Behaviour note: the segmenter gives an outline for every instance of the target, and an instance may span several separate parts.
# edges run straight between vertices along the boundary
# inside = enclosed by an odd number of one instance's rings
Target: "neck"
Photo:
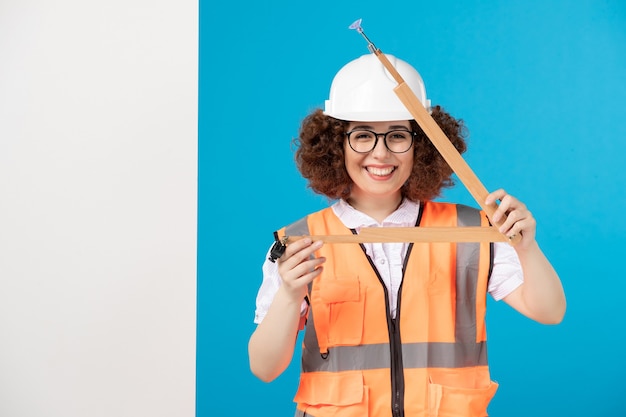
[[[351,195],[346,201],[353,207],[371,217],[380,223],[398,208],[402,201],[402,196],[398,195],[393,198],[377,198],[361,199]]]

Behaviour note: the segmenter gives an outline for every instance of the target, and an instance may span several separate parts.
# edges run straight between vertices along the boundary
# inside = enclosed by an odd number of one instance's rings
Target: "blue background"
[[[501,386],[490,406],[491,416],[575,416],[626,415],[626,326],[624,322],[623,240],[626,235],[624,168],[626,143],[626,3],[620,0],[592,1],[411,1],[223,2],[219,7],[202,0],[200,4],[199,168],[197,416],[293,416],[292,398],[297,385],[299,359],[271,385],[261,382],[248,371],[247,340],[254,329],[253,318],[256,293],[261,281],[261,267],[274,230],[326,205],[325,199],[310,192],[294,167],[291,142],[303,117],[326,100],[332,76],[344,63],[368,52],[362,36],[346,27],[360,17],[366,34],[383,52],[398,56],[414,65],[423,76],[429,97],[469,127],[469,149],[464,157],[489,191],[501,187],[525,201],[538,221],[538,240],[560,274],[568,297],[568,311],[561,326],[543,326],[526,319],[502,303],[488,302],[488,328],[492,376]],[[444,200],[476,205],[461,183],[445,193]]]

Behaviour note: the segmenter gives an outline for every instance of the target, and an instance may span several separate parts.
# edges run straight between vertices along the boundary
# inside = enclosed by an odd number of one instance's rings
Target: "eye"
[[[409,140],[411,136],[411,132],[407,131],[400,130],[396,131],[392,131],[388,133],[388,138],[392,140],[398,141]]]
[[[355,131],[351,134],[353,138],[359,140],[372,140],[374,139],[374,135],[372,132],[366,131]]]

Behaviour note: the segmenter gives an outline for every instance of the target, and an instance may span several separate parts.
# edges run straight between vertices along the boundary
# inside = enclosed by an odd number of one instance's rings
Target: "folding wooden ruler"
[[[498,227],[504,223],[505,219],[494,221],[493,216],[498,207],[496,203],[488,205],[484,202],[489,193],[481,182],[430,114],[382,51],[369,40],[362,30],[360,18],[351,25],[349,29],[355,29],[363,36],[368,43],[368,49],[375,54],[397,83],[394,92],[414,118],[418,124],[485,213],[493,226],[483,227],[408,227],[362,228],[357,235],[327,235],[309,236],[313,241],[320,240],[329,243],[405,242],[460,242],[503,241],[512,244],[518,243],[522,236],[519,234],[508,237],[498,231]],[[287,236],[282,239],[284,245],[306,236]]]

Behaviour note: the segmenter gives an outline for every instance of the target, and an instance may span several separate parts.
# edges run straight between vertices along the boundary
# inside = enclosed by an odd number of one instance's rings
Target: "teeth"
[[[368,172],[378,176],[385,176],[390,174],[395,169],[392,167],[385,168],[367,167]]]

